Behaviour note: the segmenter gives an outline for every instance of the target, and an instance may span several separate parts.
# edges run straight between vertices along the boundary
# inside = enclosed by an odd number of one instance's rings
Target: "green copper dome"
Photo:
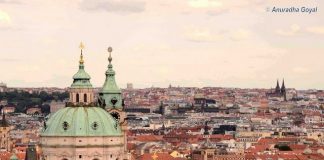
[[[108,112],[101,108],[97,107],[66,107],[61,109],[49,117],[43,130],[40,136],[120,136],[122,135],[120,127],[116,121]]]
[[[71,88],[92,88],[92,84],[90,82],[91,77],[90,76],[84,69],[84,63],[82,51],[81,49],[81,54],[79,64],[79,69],[77,73],[75,74],[74,74],[73,78],[73,82],[71,86]]]
[[[79,66],[79,69],[77,73],[75,75],[74,73],[73,79],[80,79],[89,80],[91,78],[89,74],[85,72],[87,71],[84,70],[84,65],[83,64]]]
[[[112,68],[112,64],[109,64],[108,66],[108,70],[106,72],[106,79],[102,88],[102,93],[121,93],[121,89],[117,86],[117,84],[115,80],[115,72]]]

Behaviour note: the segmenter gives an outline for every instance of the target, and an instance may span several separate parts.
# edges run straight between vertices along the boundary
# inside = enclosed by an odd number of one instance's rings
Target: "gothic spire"
[[[281,89],[281,93],[285,93],[286,91],[284,80],[283,78]]]
[[[281,90],[279,84],[279,80],[277,78],[277,84],[275,90],[276,93],[280,93]]]

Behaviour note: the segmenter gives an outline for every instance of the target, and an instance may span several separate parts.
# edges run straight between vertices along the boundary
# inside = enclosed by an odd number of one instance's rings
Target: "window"
[[[97,122],[93,122],[91,127],[92,127],[93,130],[97,130],[98,126],[98,123]]]
[[[79,155],[80,160],[82,157],[82,155]]]
[[[76,97],[76,102],[79,102],[79,94],[77,92]]]
[[[64,131],[68,130],[69,126],[68,122],[64,121],[62,125],[64,130],[66,130]]]
[[[84,102],[87,102],[87,94],[84,94]]]

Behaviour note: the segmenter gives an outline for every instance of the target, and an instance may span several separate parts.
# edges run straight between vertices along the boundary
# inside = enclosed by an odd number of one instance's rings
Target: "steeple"
[[[83,51],[84,49],[84,44],[81,42],[79,46],[80,50],[80,54],[79,67],[78,71],[73,77],[73,82],[70,88],[70,102],[76,105],[80,106],[87,105],[93,102],[93,90],[92,85],[90,82],[91,77],[90,76],[84,69],[85,68],[84,63]]]
[[[280,93],[281,89],[280,91],[279,80],[277,78],[277,84],[275,89],[275,93]]]
[[[103,86],[102,89],[99,94],[100,95],[99,100],[99,104],[100,102],[101,106],[106,108],[107,109],[111,109],[116,108],[120,109],[122,108],[122,104],[121,89],[117,86],[115,78],[115,72],[113,69],[111,51],[112,53],[112,47],[109,47],[107,51],[108,51],[109,54],[108,61],[109,62],[107,71],[105,72],[106,78]]]
[[[285,88],[286,90],[284,80],[283,78],[281,89],[282,94],[283,93],[286,91]]]
[[[281,89],[281,93],[284,97],[284,101],[287,101],[286,93],[285,82],[284,84],[284,80],[283,78]]]

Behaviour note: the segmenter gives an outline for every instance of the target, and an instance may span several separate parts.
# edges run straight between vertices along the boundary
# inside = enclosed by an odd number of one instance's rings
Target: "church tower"
[[[287,101],[286,94],[286,89],[284,81],[284,80],[283,78],[281,89],[281,94],[283,95],[284,99],[284,101]]]
[[[81,53],[78,72],[73,77],[73,82],[69,90],[70,94],[70,100],[65,107],[59,110],[52,115],[50,115],[48,120],[45,123],[40,135],[40,140],[41,160],[118,160],[123,160],[128,158],[125,158],[125,138],[118,121],[105,110],[98,106],[94,101],[94,95],[92,86],[90,82],[90,77],[84,69],[83,50],[84,46],[80,44]]]
[[[124,135],[124,145],[125,143],[124,150],[126,153],[127,149],[127,138],[126,134],[127,128],[126,114],[124,111],[121,92],[121,89],[117,86],[115,78],[115,72],[113,69],[111,51],[112,53],[112,49],[110,46],[108,49],[109,56],[108,58],[108,62],[109,62],[107,71],[105,72],[106,78],[103,86],[99,94],[98,102],[101,107],[105,109],[114,117],[121,127],[122,131]]]
[[[276,83],[275,93],[280,94],[281,92],[281,90],[279,84],[279,80],[277,78],[277,85]]]
[[[106,74],[106,78],[103,86],[100,92],[99,93],[99,104],[111,114],[115,119],[121,123],[125,122],[125,114],[123,110],[122,100],[121,89],[117,86],[115,78],[115,71],[113,70],[112,59],[111,55],[112,49],[110,46],[108,49],[109,55],[108,62],[109,60],[108,68],[105,74]]]
[[[92,103],[93,103],[94,99],[93,90],[92,86],[90,82],[90,76],[84,69],[85,66],[84,65],[83,52],[84,46],[81,42],[80,47],[81,51],[79,63],[79,69],[77,73],[73,75],[73,82],[70,88],[70,103],[72,103],[74,105],[88,105]]]

